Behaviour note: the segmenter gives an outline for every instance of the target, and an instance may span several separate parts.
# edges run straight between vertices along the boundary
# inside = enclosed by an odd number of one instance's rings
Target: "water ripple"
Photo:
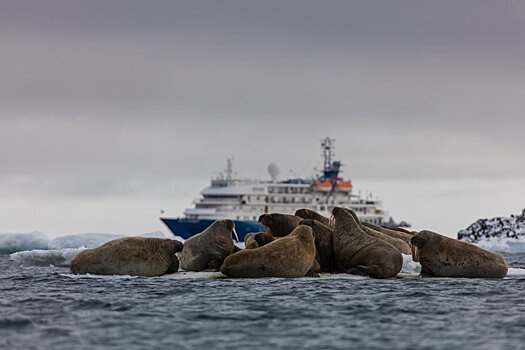
[[[22,267],[0,256],[0,267],[5,272],[0,278],[0,304],[0,348],[7,348],[61,348],[89,349],[98,348],[133,349],[168,347],[186,349],[203,348],[226,349],[240,348],[311,349],[327,348],[390,349],[472,349],[519,348],[525,341],[523,330],[525,326],[525,294],[523,290],[523,276],[512,276],[504,280],[435,279],[425,280],[412,276],[386,280],[375,280],[361,277],[327,275],[320,279],[223,279],[214,274],[186,274],[164,278],[144,278],[108,276],[72,276],[65,267]],[[517,259],[513,266],[524,263]]]

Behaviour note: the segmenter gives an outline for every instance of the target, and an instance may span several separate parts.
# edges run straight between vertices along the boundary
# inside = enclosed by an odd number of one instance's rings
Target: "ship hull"
[[[161,218],[162,222],[166,225],[173,234],[182,238],[187,239],[203,231],[215,221],[211,220],[200,219],[196,220],[182,218]],[[233,220],[235,224],[235,230],[237,234],[239,242],[243,242],[246,234],[253,232],[259,232],[264,231],[264,226],[260,223],[256,221],[249,221]],[[237,236],[232,238],[237,239]]]

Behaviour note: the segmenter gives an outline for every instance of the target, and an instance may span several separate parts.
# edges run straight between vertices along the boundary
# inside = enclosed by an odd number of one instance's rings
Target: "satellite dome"
[[[269,164],[267,169],[273,181],[276,181],[278,178],[280,171],[280,167],[275,163],[273,162]]]

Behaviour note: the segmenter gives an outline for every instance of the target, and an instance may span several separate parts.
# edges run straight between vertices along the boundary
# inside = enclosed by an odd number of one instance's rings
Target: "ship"
[[[343,207],[353,209],[361,221],[385,227],[410,227],[406,222],[396,223],[382,207],[382,201],[368,193],[364,195],[353,193],[353,181],[340,177],[342,162],[334,160],[335,154],[335,139],[327,137],[321,140],[323,168],[319,175],[308,178],[294,178],[279,180],[279,167],[274,163],[270,163],[268,169],[271,179],[265,180],[239,179],[234,176],[233,165],[233,157],[227,159],[227,167],[209,185],[200,192],[201,196],[193,202],[195,206],[185,210],[182,217],[161,217],[160,219],[175,236],[186,239],[203,231],[216,220],[229,219],[235,222],[235,239],[240,242],[244,241],[245,235],[252,232],[261,232],[265,228],[257,221],[260,215],[270,213],[294,214],[297,209],[307,208],[329,217],[334,207]]]

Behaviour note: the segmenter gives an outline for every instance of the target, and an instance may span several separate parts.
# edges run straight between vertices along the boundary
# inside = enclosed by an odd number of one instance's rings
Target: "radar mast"
[[[341,165],[340,161],[333,161],[332,163],[332,158],[335,157],[334,148],[335,150],[335,139],[327,137],[321,141],[321,145],[323,152],[324,163],[323,172],[323,180],[328,180],[332,182],[336,182],[337,180]]]

